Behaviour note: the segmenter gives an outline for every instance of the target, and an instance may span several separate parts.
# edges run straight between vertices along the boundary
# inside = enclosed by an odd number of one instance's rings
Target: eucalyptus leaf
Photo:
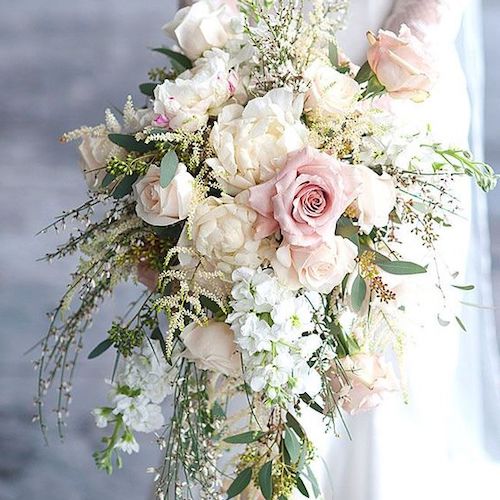
[[[101,187],[104,188],[108,187],[115,179],[116,177],[112,173],[108,172],[107,172],[101,184]]]
[[[157,48],[151,49],[155,52],[157,52],[167,56],[171,61],[177,63],[177,68],[184,70],[191,69],[193,66],[192,61],[186,56],[180,53],[165,47],[160,47],[162,48]]]
[[[156,340],[160,343],[160,346],[162,350],[162,352],[165,356],[166,350],[166,345],[164,337],[160,329],[158,327],[153,330],[153,331],[150,336],[151,339]]]
[[[297,463],[300,457],[301,448],[301,444],[296,434],[292,429],[287,427],[285,431],[284,441],[287,450],[290,456],[291,463]]]
[[[303,429],[301,425],[298,421],[292,414],[288,412],[286,416],[286,418],[287,426],[293,429],[299,437],[299,438],[303,439],[305,435]]]
[[[259,472],[259,483],[260,489],[263,495],[266,500],[272,500],[273,491],[272,474],[272,460],[263,465]]]
[[[157,83],[153,83],[147,82],[149,83],[144,83],[139,85],[139,89],[141,93],[149,97],[154,97],[154,91],[158,84]]]
[[[337,222],[336,233],[338,235],[347,238],[349,238],[354,235],[357,235],[359,231],[359,228],[355,226],[349,218],[345,217],[341,217]]]
[[[352,307],[355,312],[358,312],[361,308],[365,298],[366,297],[367,287],[365,280],[358,274],[354,281],[351,292],[351,301]]]
[[[465,325],[461,319],[457,316],[456,315],[455,319],[460,327],[464,332],[467,332],[466,326]]]
[[[455,288],[465,291],[470,291],[474,289],[476,287],[473,285],[462,285],[464,286],[458,285],[451,285]]]
[[[313,493],[315,497],[318,497],[321,493],[318,482],[314,473],[310,467],[311,466],[306,466],[307,476],[306,476],[309,481],[310,482],[313,489]]]
[[[297,480],[296,485],[297,483],[297,488],[300,492],[301,494],[307,498],[310,498],[310,496],[304,483],[300,476],[297,476]]]
[[[425,268],[415,263],[411,262],[398,260],[392,261],[389,260],[384,262],[380,261],[376,263],[382,270],[390,274],[399,275],[405,275],[422,274],[428,272]]]
[[[170,150],[163,158],[161,162],[160,169],[160,185],[162,188],[166,188],[175,176],[179,163],[178,157],[174,150]]]
[[[109,349],[113,344],[113,342],[109,338],[105,340],[104,340],[93,349],[88,356],[88,359],[95,359]]]
[[[233,482],[227,491],[228,499],[233,498],[238,495],[243,491],[244,491],[249,484],[252,478],[252,468],[247,468],[241,472]]]
[[[138,178],[138,174],[134,174],[129,176],[125,176],[118,184],[113,191],[112,196],[116,199],[120,199],[132,192],[132,187]]]
[[[332,41],[329,45],[329,58],[332,65],[336,68],[339,66],[339,62],[338,49],[337,45],[333,42]]]
[[[155,145],[151,143],[147,144],[143,142],[137,141],[133,135],[121,134],[117,134],[113,133],[108,135],[109,140],[115,144],[125,149],[130,152],[134,152],[145,153],[150,151],[154,149]]]
[[[261,431],[248,431],[243,433],[225,438],[224,441],[231,444],[246,444],[251,443],[257,441],[263,437],[265,433]]]

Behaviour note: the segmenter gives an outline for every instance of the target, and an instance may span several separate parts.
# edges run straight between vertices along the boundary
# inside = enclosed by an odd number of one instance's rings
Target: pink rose
[[[421,101],[427,98],[436,76],[431,64],[431,58],[420,41],[412,35],[410,29],[405,25],[401,25],[399,36],[390,31],[380,30],[377,38],[370,31],[367,35],[370,46],[367,55],[369,65],[379,80],[391,96],[397,98],[409,98],[415,101]]]
[[[355,260],[358,254],[357,247],[351,241],[339,236],[334,236],[328,244],[324,243],[317,247],[305,247],[282,245],[271,260],[272,265],[280,281],[293,290],[302,288],[322,293],[330,293],[334,287],[339,285],[347,274],[353,271],[356,264]]]
[[[298,246],[309,246],[319,244],[334,235],[336,224],[340,216],[355,198],[358,182],[356,171],[351,166],[313,148],[308,147],[300,151],[289,154],[285,166],[276,176],[264,183],[250,188],[248,194],[248,204],[258,215],[255,228],[257,239],[265,238],[279,229],[286,243]]]
[[[329,373],[332,388],[338,405],[350,414],[354,414],[373,409],[379,405],[387,393],[399,390],[400,386],[391,366],[384,361],[380,356],[360,353],[351,356],[347,356],[338,360],[341,367],[333,366]]]

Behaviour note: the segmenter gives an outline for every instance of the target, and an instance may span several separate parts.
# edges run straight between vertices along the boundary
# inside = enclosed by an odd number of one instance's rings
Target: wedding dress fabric
[[[406,500],[469,499],[494,500],[500,490],[500,469],[485,452],[485,423],[490,431],[490,444],[500,437],[494,427],[499,414],[498,386],[494,382],[498,357],[491,311],[464,307],[460,314],[467,324],[469,333],[465,334],[457,327],[439,327],[435,312],[430,304],[421,310],[423,325],[408,349],[406,369],[408,373],[408,404],[394,397],[372,413],[347,418],[347,426],[352,436],[350,441],[343,431],[340,438],[330,438],[313,412],[307,413],[305,420],[314,442],[321,447],[315,466],[325,500]],[[339,45],[360,65],[366,58],[366,32],[384,28],[396,31],[405,22],[436,56],[440,77],[431,97],[425,104],[402,104],[397,111],[414,119],[430,123],[435,136],[443,142],[467,148],[471,116],[476,127],[471,143],[480,154],[480,117],[478,111],[481,100],[480,52],[474,49],[479,34],[477,25],[467,27],[477,31],[466,40],[467,62],[477,62],[470,80],[470,95],[455,43],[465,8],[477,11],[478,5],[462,0],[352,0],[346,29],[339,34]],[[465,180],[457,186],[456,194],[464,208],[464,218],[454,221],[454,228],[443,235],[438,249],[449,269],[458,270],[463,281],[477,284],[475,295],[464,298],[469,302],[490,306],[488,245],[484,196],[470,189],[470,183]],[[412,248],[414,256],[418,258],[420,248]],[[471,114],[470,99],[475,105]]]

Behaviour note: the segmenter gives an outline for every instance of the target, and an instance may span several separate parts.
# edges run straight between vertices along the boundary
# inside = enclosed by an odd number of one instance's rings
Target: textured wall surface
[[[85,123],[98,123],[106,106],[122,106],[122,99],[131,91],[140,100],[136,85],[146,79],[147,69],[160,62],[160,56],[151,54],[145,49],[165,42],[158,26],[170,18],[174,10],[174,0],[149,0],[145,2],[126,2],[119,0],[48,1],[19,0],[0,4],[0,329],[0,500],[93,500],[101,498],[111,500],[140,500],[148,497],[150,476],[144,473],[146,467],[158,461],[155,445],[143,440],[141,455],[127,458],[127,468],[110,478],[95,470],[91,454],[98,446],[102,432],[95,428],[89,410],[105,400],[104,378],[109,376],[110,359],[105,356],[95,361],[83,361],[78,371],[75,397],[64,447],[54,435],[49,447],[44,446],[36,426],[31,423],[34,380],[30,356],[22,353],[40,337],[47,325],[44,313],[54,305],[62,292],[73,263],[69,261],[50,266],[35,261],[58,242],[56,235],[34,236],[55,215],[84,199],[85,191],[73,145],[60,146],[56,140],[61,133]],[[497,34],[500,15],[500,6],[496,0],[487,0],[485,4],[488,58],[487,152],[489,161],[500,166],[500,148],[498,120],[500,113],[500,48]],[[490,195],[493,252],[495,277],[500,277],[500,193]],[[97,344],[115,307],[128,296],[125,288],[101,314],[88,336],[85,353]]]

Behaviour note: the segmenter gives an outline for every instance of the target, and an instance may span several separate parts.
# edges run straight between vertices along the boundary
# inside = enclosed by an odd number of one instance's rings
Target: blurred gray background
[[[56,215],[84,200],[87,193],[79,170],[74,145],[58,145],[57,138],[61,133],[84,124],[95,124],[101,122],[104,108],[111,106],[121,107],[127,94],[131,93],[142,103],[137,84],[147,80],[147,69],[161,63],[161,57],[145,50],[166,42],[158,28],[172,16],[176,2],[172,0],[149,0],[145,1],[101,0],[68,1],[0,0],[0,226],[0,384],[0,500],[48,500],[147,499],[152,477],[145,473],[145,467],[159,463],[155,444],[141,441],[142,455],[126,458],[126,468],[110,478],[95,469],[91,453],[100,445],[101,430],[96,429],[88,411],[105,401],[106,389],[102,380],[108,376],[112,360],[105,355],[94,361],[82,360],[77,377],[66,440],[62,446],[54,436],[49,447],[45,447],[36,425],[31,423],[35,376],[31,366],[31,356],[22,353],[40,338],[47,326],[45,315],[56,303],[63,290],[73,264],[71,260],[49,265],[35,261],[61,239],[52,233],[34,238],[35,233]],[[486,159],[500,171],[500,146],[498,120],[500,113],[500,1],[484,0],[484,17],[487,78],[486,127]],[[493,263],[496,303],[500,303],[500,193],[499,189],[489,196]],[[114,310],[113,300],[103,311],[87,338],[85,354],[98,343]]]

